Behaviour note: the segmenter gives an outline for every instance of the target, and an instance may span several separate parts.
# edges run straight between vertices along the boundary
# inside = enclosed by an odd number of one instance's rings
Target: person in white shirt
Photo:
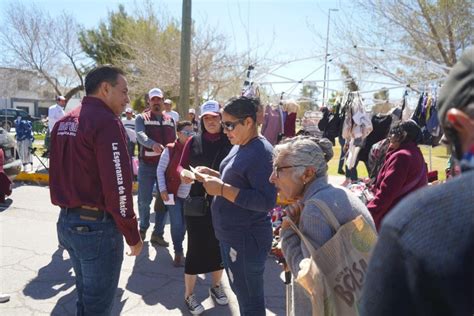
[[[56,122],[60,119],[65,115],[64,109],[66,105],[66,100],[64,96],[58,96],[56,99],[56,104],[53,105],[49,107],[48,112],[48,122],[49,132],[51,132]]]
[[[134,156],[135,150],[135,146],[137,142],[136,138],[135,127],[135,120],[133,110],[134,109],[126,107],[125,112],[126,117],[122,119],[122,122],[126,130],[128,137],[128,148],[130,159],[131,161]]]
[[[56,104],[53,105],[48,108],[48,130],[46,134],[44,143],[46,151],[43,153],[43,157],[49,157],[49,150],[50,134],[56,122],[60,119],[65,115],[64,109],[66,105],[66,100],[64,96],[57,96],[56,99]]]
[[[162,113],[172,117],[175,122],[175,125],[179,120],[179,113],[173,110],[172,109],[172,102],[170,99],[166,99],[164,102],[164,106],[165,110]]]

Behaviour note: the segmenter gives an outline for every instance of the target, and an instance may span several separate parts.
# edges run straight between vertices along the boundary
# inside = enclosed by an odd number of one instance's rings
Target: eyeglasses
[[[222,128],[227,130],[229,131],[233,131],[235,128],[237,124],[242,124],[244,120],[245,119],[239,119],[235,121],[225,121],[221,122],[221,124]]]
[[[273,169],[273,173],[275,173],[276,177],[279,178],[279,172],[284,169],[299,167],[305,167],[308,165],[294,165],[290,166],[280,166],[282,167],[274,166]]]

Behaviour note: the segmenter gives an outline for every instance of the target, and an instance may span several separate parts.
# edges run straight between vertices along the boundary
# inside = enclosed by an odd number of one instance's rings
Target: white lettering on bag
[[[76,134],[78,127],[78,122],[72,121],[66,121],[64,122],[59,122],[59,125],[57,133],[58,136],[65,136],[63,135],[72,136],[76,136]]]
[[[118,143],[112,143],[112,150],[113,160],[117,182],[117,188],[119,195],[119,205],[120,213],[122,217],[126,217],[127,205],[127,197],[125,193],[125,188],[123,185],[123,176],[121,166],[120,154],[118,146]]]

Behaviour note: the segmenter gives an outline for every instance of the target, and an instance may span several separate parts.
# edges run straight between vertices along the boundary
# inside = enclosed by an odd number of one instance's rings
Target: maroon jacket
[[[136,245],[140,239],[136,216],[133,209],[131,164],[127,150],[127,135],[121,121],[104,102],[96,97],[83,97],[82,104],[56,123],[51,133],[50,170],[49,168],[50,192],[52,203],[61,207],[73,207],[86,206],[95,207],[106,211],[112,215],[118,228],[124,236],[128,245]]]
[[[368,203],[367,207],[372,215],[377,228],[379,229],[383,218],[402,198],[419,188],[427,185],[427,168],[422,154],[420,150],[414,142],[403,144],[397,149],[389,149],[386,155],[384,163],[379,173],[373,190],[375,197]]]
[[[148,137],[154,141],[165,146],[169,143],[173,143],[176,139],[176,135],[175,124],[173,120],[170,116],[164,114],[161,116],[156,116],[149,110],[145,110],[141,115],[143,119],[145,127],[145,132]],[[157,166],[161,155],[154,152],[152,148],[148,148],[145,146],[140,146],[140,153],[139,158],[145,162],[145,163]]]
[[[11,186],[12,182],[11,181],[5,173],[3,168],[4,162],[4,152],[2,148],[0,148],[0,197],[7,195],[10,195],[12,192]]]

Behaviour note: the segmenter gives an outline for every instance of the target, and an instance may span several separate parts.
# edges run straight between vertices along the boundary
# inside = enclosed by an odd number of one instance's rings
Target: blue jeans
[[[79,214],[66,211],[62,209],[57,223],[58,241],[68,251],[76,277],[77,303],[76,315],[110,315],[118,284],[123,259],[124,245],[123,238],[111,216],[106,214],[103,218],[96,220],[87,220],[81,219]],[[86,226],[88,231],[83,231]]]
[[[139,224],[140,230],[145,231],[150,227],[150,206],[153,196],[152,197],[153,188],[157,181],[156,170],[157,166],[149,165],[140,160],[139,164],[138,175],[138,207],[140,224]],[[164,232],[165,221],[166,213],[162,212],[155,212],[155,224],[153,234],[159,236],[163,236]],[[162,199],[158,192],[157,198]]]
[[[183,254],[183,246],[182,246],[186,230],[185,220],[183,210],[184,199],[175,196],[175,205],[168,205],[166,206],[168,210],[170,221],[171,236],[173,244],[175,254]]]
[[[263,280],[266,259],[271,247],[271,232],[266,240],[258,240],[251,234],[246,234],[243,238],[243,244],[239,245],[234,245],[224,242],[220,242],[221,255],[229,280],[230,285],[238,300],[241,315],[246,316],[261,315],[265,315],[264,278]]]

